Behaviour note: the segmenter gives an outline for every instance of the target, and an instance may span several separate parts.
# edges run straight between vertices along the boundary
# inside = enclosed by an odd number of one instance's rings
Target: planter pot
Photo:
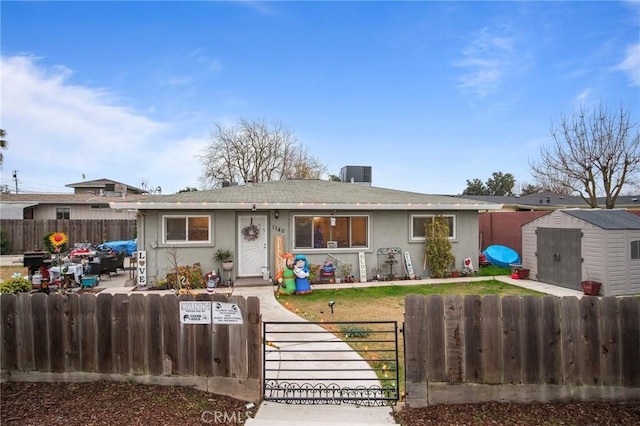
[[[228,261],[226,262],[222,262],[222,266],[223,270],[228,271],[232,270],[233,268],[233,261]]]
[[[601,286],[601,282],[589,281],[582,281],[581,284],[583,291],[585,295],[596,296],[599,294]]]

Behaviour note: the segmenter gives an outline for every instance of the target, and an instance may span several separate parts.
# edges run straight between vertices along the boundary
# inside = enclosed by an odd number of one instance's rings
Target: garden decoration
[[[294,272],[294,258],[293,254],[289,253],[285,253],[281,256],[284,260],[284,266],[277,271],[276,276],[276,280],[278,284],[278,294],[294,294],[296,291],[296,276]]]
[[[301,295],[311,293],[311,290],[309,278],[309,269],[307,260],[304,255],[297,255],[294,260],[294,270],[295,276],[296,294]]]

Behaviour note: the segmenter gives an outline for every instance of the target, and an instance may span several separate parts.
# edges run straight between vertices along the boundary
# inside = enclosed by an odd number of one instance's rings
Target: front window
[[[211,241],[211,229],[209,216],[165,216],[163,221],[164,229],[164,243],[189,243],[194,242],[198,243],[203,242],[207,243]]]
[[[70,219],[70,208],[68,207],[56,207],[56,219]]]
[[[294,216],[294,234],[295,242],[294,244],[296,249],[321,249],[352,248],[364,248],[368,247],[368,235],[369,231],[368,220],[368,216],[360,215],[356,216]]]
[[[425,226],[431,223],[436,215],[412,215],[411,222],[411,241],[425,241]],[[449,231],[449,239],[456,239],[456,229],[455,227],[456,223],[454,215],[440,215],[447,220]]]

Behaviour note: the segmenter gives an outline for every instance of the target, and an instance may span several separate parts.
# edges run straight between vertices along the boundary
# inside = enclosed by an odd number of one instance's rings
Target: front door
[[[268,267],[267,258],[267,216],[258,214],[253,214],[249,215],[241,215],[238,219],[238,266],[238,276],[245,277],[262,275],[263,268]]]

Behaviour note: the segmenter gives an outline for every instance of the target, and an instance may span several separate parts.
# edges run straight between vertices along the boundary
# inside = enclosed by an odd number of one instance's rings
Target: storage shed
[[[523,268],[530,268],[530,278],[543,282],[581,291],[581,281],[589,280],[603,283],[599,295],[606,296],[614,296],[640,294],[640,217],[623,210],[579,209],[558,210],[523,225],[522,229],[523,249]]]

